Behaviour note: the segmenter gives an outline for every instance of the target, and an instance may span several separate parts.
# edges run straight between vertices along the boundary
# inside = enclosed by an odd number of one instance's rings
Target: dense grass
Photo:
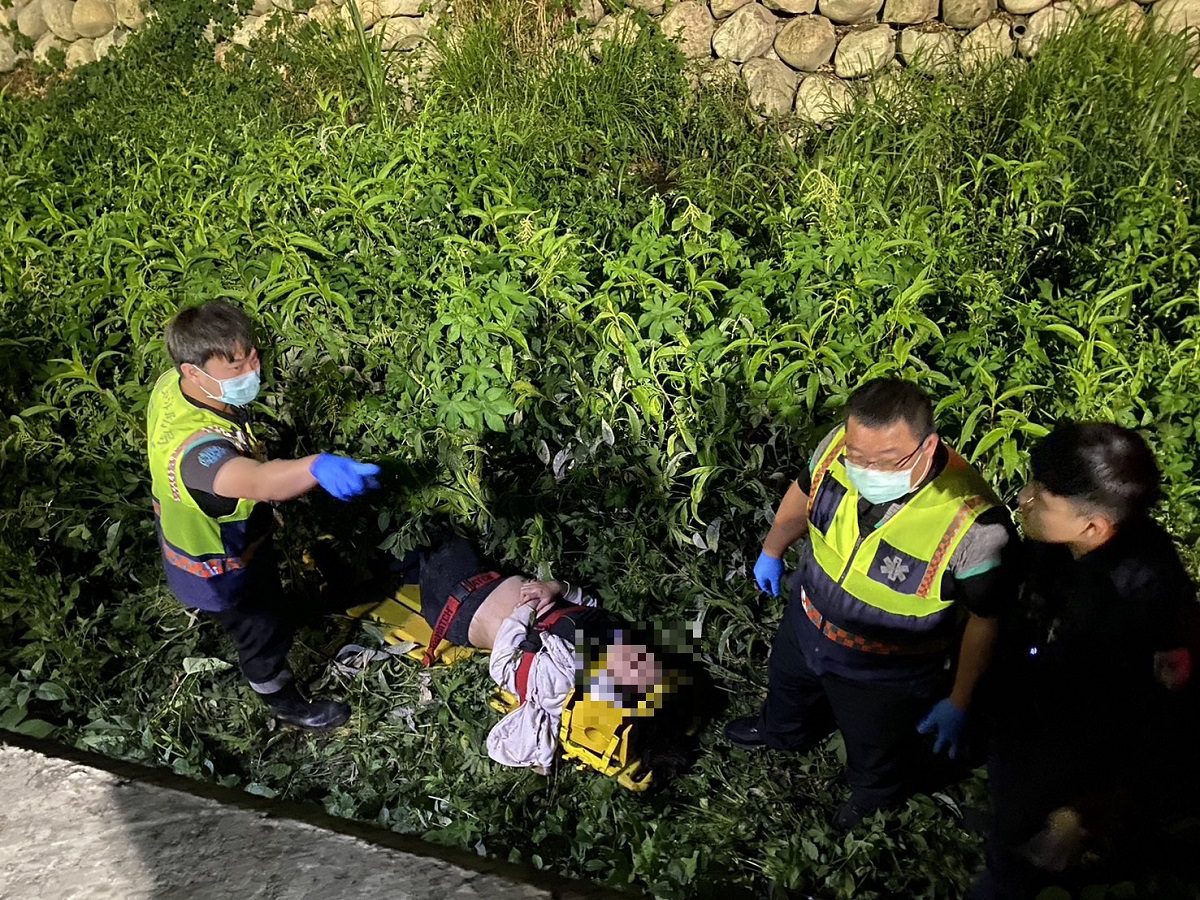
[[[1028,445],[1059,415],[1099,416],[1142,428],[1158,450],[1170,485],[1164,516],[1195,564],[1200,220],[1200,85],[1166,39],[1081,31],[1047,48],[1035,67],[934,84],[906,76],[829,133],[785,133],[744,119],[731,96],[694,96],[674,51],[649,34],[598,61],[530,39],[529,15],[548,33],[555,23],[531,6],[478,17],[415,96],[382,79],[370,45],[312,37],[218,69],[195,38],[213,10],[176,4],[125,51],[36,98],[0,97],[0,342],[6,357],[0,372],[0,633],[4,654],[0,723],[265,793],[286,795],[448,843],[668,896],[725,895],[772,879],[825,897],[955,897],[980,857],[978,840],[961,830],[956,808],[981,796],[974,781],[843,839],[828,834],[837,746],[794,760],[735,752],[709,732],[694,772],[654,797],[632,797],[604,778],[564,770],[548,780],[496,768],[481,749],[488,724],[481,664],[425,673],[399,660],[338,688],[357,705],[352,728],[324,739],[261,730],[266,717],[234,674],[212,660],[227,654],[212,625],[193,622],[167,596],[157,565],[142,447],[146,389],[164,363],[160,328],[179,304],[219,296],[244,304],[264,323],[273,450],[282,455],[332,447],[395,461],[388,493],[345,508],[320,497],[292,504],[283,540],[294,551],[323,529],[359,555],[414,546],[432,516],[452,516],[513,563],[592,582],[611,605],[634,616],[701,620],[706,660],[734,715],[759,701],[778,604],[756,597],[744,575],[779,494],[855,383],[872,373],[913,375],[938,396],[941,428],[1010,493],[1021,480]],[[339,681],[324,662],[343,634],[310,632],[297,659],[319,684]],[[292,566],[298,591],[312,578]]]

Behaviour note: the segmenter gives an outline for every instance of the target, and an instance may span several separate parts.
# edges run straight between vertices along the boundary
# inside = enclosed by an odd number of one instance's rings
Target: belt
[[[841,646],[867,653],[882,655],[930,655],[943,652],[951,645],[947,639],[927,639],[919,641],[897,643],[878,640],[857,635],[831,622],[812,604],[807,595],[802,591],[800,600],[809,619],[826,638]]]
[[[438,646],[445,637],[458,613],[464,599],[473,593],[501,579],[500,573],[492,571],[475,575],[460,581],[448,598],[432,630],[430,641],[423,656],[422,662],[425,667],[431,666],[435,660]]]

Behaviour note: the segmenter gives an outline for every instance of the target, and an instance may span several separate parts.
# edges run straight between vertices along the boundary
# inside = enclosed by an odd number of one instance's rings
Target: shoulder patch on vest
[[[222,445],[214,445],[199,450],[197,454],[197,461],[206,468],[210,468],[222,460],[234,454],[229,447]]]

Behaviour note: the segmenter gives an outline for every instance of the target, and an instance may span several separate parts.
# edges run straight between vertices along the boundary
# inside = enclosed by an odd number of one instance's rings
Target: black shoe
[[[875,806],[861,806],[851,798],[840,805],[834,814],[832,820],[833,825],[839,832],[847,832],[858,826],[865,819],[871,816],[882,807]]]
[[[766,744],[758,726],[759,716],[750,716],[732,720],[725,726],[724,733],[727,739],[736,746],[748,749],[758,748]]]
[[[324,731],[339,727],[348,720],[351,710],[349,705],[341,702],[323,699],[306,700],[293,683],[280,691],[262,696],[277,720],[281,723],[312,731]]]

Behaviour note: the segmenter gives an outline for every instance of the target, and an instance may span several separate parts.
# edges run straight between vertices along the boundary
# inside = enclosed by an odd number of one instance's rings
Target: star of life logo
[[[892,556],[884,559],[881,563],[881,572],[890,582],[901,582],[907,577],[910,571],[910,567],[904,563],[900,557],[896,556]]]

